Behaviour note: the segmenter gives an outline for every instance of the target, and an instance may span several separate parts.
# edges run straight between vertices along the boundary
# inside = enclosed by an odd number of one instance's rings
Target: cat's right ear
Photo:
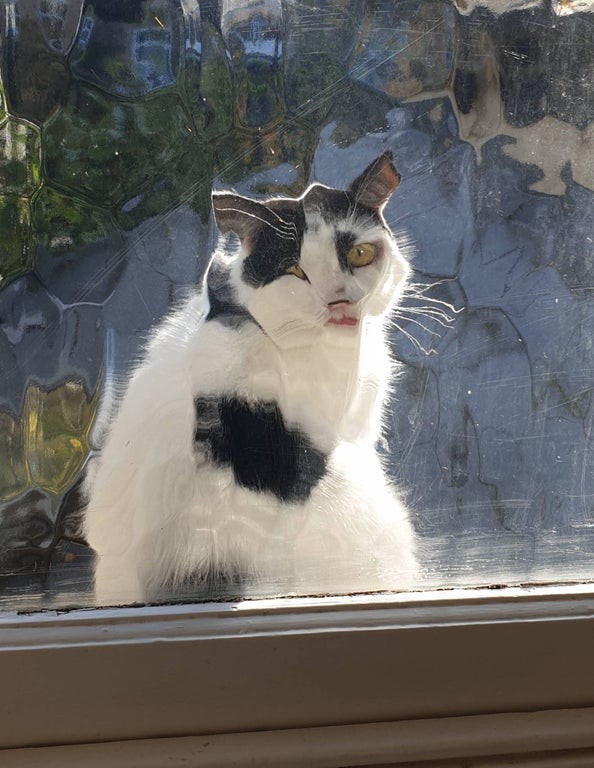
[[[358,202],[371,208],[380,211],[387,202],[392,194],[399,185],[401,178],[393,163],[393,154],[388,150],[382,154],[365,169],[362,174],[351,183],[350,191]]]
[[[232,231],[239,237],[245,249],[249,250],[258,232],[265,226],[273,224],[274,215],[270,209],[262,203],[231,193],[214,193],[212,197],[216,224],[222,235]]]

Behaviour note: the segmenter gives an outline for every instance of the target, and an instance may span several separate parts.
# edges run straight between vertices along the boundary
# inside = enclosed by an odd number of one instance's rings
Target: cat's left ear
[[[369,165],[351,184],[349,192],[356,197],[357,202],[376,210],[381,210],[400,183],[401,178],[393,164],[393,155],[389,151],[384,153]]]
[[[259,230],[265,225],[275,226],[275,217],[273,213],[265,204],[231,193],[214,193],[212,197],[216,223],[219,230],[223,235],[231,231],[239,237],[244,246],[248,251]]]

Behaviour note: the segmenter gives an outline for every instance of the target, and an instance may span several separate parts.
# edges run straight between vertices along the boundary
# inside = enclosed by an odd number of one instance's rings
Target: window
[[[87,3],[75,23],[71,3],[59,7],[69,22],[44,33],[48,8],[15,0],[0,50],[0,606],[0,669],[6,687],[0,748],[94,744],[96,760],[131,761],[111,743],[134,738],[143,755],[203,753],[217,764],[284,749],[307,764],[373,764],[453,759],[492,760],[494,755],[551,752],[542,764],[587,765],[593,746],[591,666],[593,542],[592,377],[592,16],[585,4],[518,2],[512,7],[443,0],[349,3],[207,2]],[[267,195],[298,197],[313,181],[343,190],[388,149],[401,179],[383,214],[411,258],[413,287],[393,315],[389,343],[399,364],[379,451],[406,504],[419,546],[420,572],[403,593],[282,599],[282,587],[256,584],[242,601],[17,616],[14,612],[92,607],[93,554],[84,541],[77,493],[94,447],[108,379],[126,378],[150,330],[201,281],[213,250],[212,186],[260,200]],[[205,596],[191,587],[149,593],[153,602],[192,601]],[[82,761],[81,746],[36,755]],[[6,753],[9,760],[35,760],[33,753]],[[208,416],[212,404],[202,398],[194,407]],[[314,751],[300,753],[303,738]]]

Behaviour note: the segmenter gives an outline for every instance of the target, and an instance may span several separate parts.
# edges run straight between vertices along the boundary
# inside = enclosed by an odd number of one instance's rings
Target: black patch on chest
[[[205,447],[212,461],[221,466],[230,466],[239,485],[257,491],[270,491],[283,502],[298,502],[306,500],[325,472],[327,459],[323,453],[314,447],[308,437],[298,429],[287,426],[277,405],[273,402],[260,402],[252,404],[238,398],[226,397],[221,399],[209,398],[196,398],[195,403],[195,442]]]

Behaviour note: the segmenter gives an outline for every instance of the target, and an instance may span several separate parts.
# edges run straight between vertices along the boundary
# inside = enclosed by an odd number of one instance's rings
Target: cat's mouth
[[[359,321],[359,314],[356,305],[347,301],[332,302],[327,305],[330,315],[326,323],[327,325],[331,325],[345,327],[353,327],[358,325]]]

